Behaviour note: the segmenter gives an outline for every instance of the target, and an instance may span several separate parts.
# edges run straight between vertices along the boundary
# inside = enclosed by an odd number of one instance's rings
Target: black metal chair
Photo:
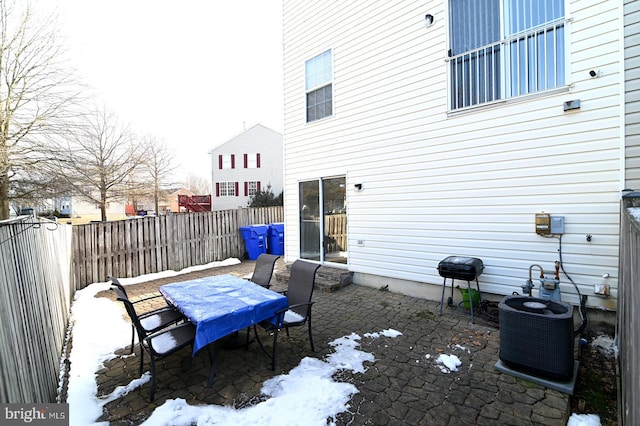
[[[269,289],[271,285],[270,283],[275,265],[275,263],[280,256],[266,253],[261,253],[257,259],[252,276],[246,280],[248,280],[265,288]],[[249,327],[246,332],[246,342],[240,342],[239,337],[239,332],[237,331],[228,336],[222,343],[224,348],[236,348],[242,346],[248,347],[250,340],[250,332],[251,328]]]
[[[283,292],[287,297],[288,303],[288,309],[279,311],[275,313],[277,317],[277,321],[266,320],[258,323],[265,331],[273,333],[273,346],[271,355],[266,349],[260,340],[256,325],[254,328],[256,339],[264,352],[272,358],[272,370],[275,370],[277,338],[280,330],[284,328],[289,337],[289,327],[303,326],[307,323],[311,350],[315,351],[312,333],[311,314],[311,310],[313,303],[312,298],[315,282],[316,271],[321,265],[305,261],[297,260],[292,265],[287,291]]]
[[[154,401],[156,386],[156,359],[164,358],[189,345],[193,346],[196,329],[192,323],[188,322],[171,327],[155,327],[150,330],[143,325],[143,321],[136,312],[132,302],[128,298],[125,292],[116,286],[111,289],[116,293],[117,299],[123,303],[128,314],[137,332],[141,347],[139,372],[142,376],[144,360],[144,352],[148,351],[151,361],[151,373],[152,377],[151,392],[151,401]]]
[[[273,273],[275,263],[280,256],[276,255],[263,253],[259,255],[257,259],[252,277],[249,280],[263,287],[268,288],[270,287],[270,283]]]
[[[131,302],[135,305],[143,302],[159,298],[163,298],[163,295],[159,293],[149,296],[138,298],[132,299],[128,294],[124,285],[122,285],[117,277],[108,276],[107,278],[111,281],[112,285],[119,287],[127,296]]]
[[[185,319],[183,315],[176,309],[168,306],[141,313],[138,313],[135,308],[136,304],[162,296],[160,294],[148,297],[133,300],[130,300],[124,287],[116,277],[109,277],[113,286],[121,292],[121,296],[127,300],[136,314],[142,328],[147,333],[153,333],[174,324],[177,324]],[[132,320],[131,354],[134,352],[135,330],[135,325]]]

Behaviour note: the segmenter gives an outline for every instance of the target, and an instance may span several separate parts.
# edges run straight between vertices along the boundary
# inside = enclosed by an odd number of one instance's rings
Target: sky
[[[280,0],[236,0],[232,1],[188,0],[180,2],[161,0],[35,0],[41,12],[51,8],[59,17],[59,27],[70,62],[81,80],[93,88],[99,106],[105,106],[131,125],[137,134],[152,135],[176,151],[176,159],[182,164],[181,173],[194,173],[206,178],[210,178],[210,159],[208,151],[254,125],[259,123],[279,132],[283,131],[282,80],[282,5]]]
[[[143,425],[147,426],[218,425],[288,425],[293,424],[326,425],[329,418],[335,419],[336,415],[349,409],[349,400],[358,390],[354,384],[335,382],[332,378],[338,370],[350,370],[356,373],[362,373],[376,362],[375,355],[358,349],[361,339],[402,338],[402,332],[389,328],[360,335],[353,333],[341,337],[329,343],[333,348],[333,352],[323,359],[304,357],[298,366],[287,373],[273,377],[263,383],[262,392],[268,399],[255,405],[240,409],[227,406],[211,405],[190,405],[183,399],[170,399],[159,405]],[[64,366],[70,361],[69,380],[67,390],[67,401],[70,413],[70,426],[108,425],[98,421],[104,405],[149,382],[151,374],[146,370],[142,376],[115,389],[111,394],[97,398],[96,372],[101,369],[105,362],[116,357],[115,351],[128,345],[131,331],[130,324],[123,319],[122,310],[118,303],[109,299],[95,296],[98,292],[109,289],[110,283],[94,283],[75,293],[71,309],[71,329],[69,335],[73,343],[68,360],[61,360],[60,378],[64,377]],[[237,259],[232,259],[189,268],[179,272],[169,271],[132,278],[121,279],[123,286],[215,267],[233,265],[241,262]],[[437,355],[425,354],[425,361],[434,364],[444,375],[464,367],[457,355],[442,353]],[[601,424],[598,415],[573,413],[567,426],[596,426]]]

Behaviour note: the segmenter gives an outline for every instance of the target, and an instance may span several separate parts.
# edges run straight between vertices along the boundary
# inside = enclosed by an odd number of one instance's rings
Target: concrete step
[[[353,273],[342,269],[330,267],[323,265],[316,272],[315,288],[324,292],[334,292],[347,285],[352,284],[352,277]],[[285,268],[274,273],[277,282],[280,283],[287,284],[289,279],[291,264],[286,264]]]

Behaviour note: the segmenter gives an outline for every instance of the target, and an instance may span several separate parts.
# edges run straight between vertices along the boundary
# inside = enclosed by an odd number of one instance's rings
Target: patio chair
[[[296,260],[292,266],[287,290],[282,293],[286,295],[288,302],[288,309],[276,312],[277,320],[264,320],[258,324],[266,331],[273,333],[273,346],[271,355],[267,351],[260,340],[256,326],[254,328],[256,339],[264,352],[271,357],[272,363],[272,370],[275,370],[277,338],[280,330],[284,328],[289,337],[289,327],[303,326],[307,323],[311,350],[315,351],[312,333],[311,316],[311,310],[313,303],[312,298],[315,282],[316,271],[321,265],[301,260]]]
[[[113,286],[112,289],[118,288],[117,296],[119,301],[121,296],[127,300],[138,317],[142,327],[146,333],[153,333],[166,327],[177,323],[184,320],[184,316],[176,309],[168,306],[141,313],[138,313],[135,309],[136,304],[147,300],[156,298],[158,296],[153,296],[134,300],[130,300],[124,287],[116,277],[109,277]],[[130,354],[134,352],[135,330],[135,325],[132,320],[131,329],[132,327],[131,348]],[[122,295],[118,295],[120,291]],[[160,298],[163,296],[159,294]]]
[[[275,263],[280,256],[266,253],[261,253],[257,259],[252,276],[248,280],[265,288],[269,289],[271,285],[270,283],[275,265]],[[250,339],[250,326],[246,332],[246,342],[241,343],[238,337],[239,333],[237,331],[228,336],[223,345],[225,348],[245,346],[247,349]]]
[[[139,374],[142,376],[144,360],[144,352],[148,351],[151,361],[151,373],[152,377],[151,398],[154,402],[156,386],[156,359],[164,358],[189,345],[193,346],[195,336],[196,328],[191,322],[187,322],[171,327],[155,327],[151,329],[144,326],[145,319],[141,318],[136,312],[132,302],[128,298],[125,292],[116,286],[111,289],[116,293],[117,299],[123,303],[128,314],[137,332],[141,348]]]
[[[163,297],[162,294],[158,293],[154,295],[141,298],[136,298],[132,300],[128,295],[125,288],[116,277],[108,276],[107,278],[111,281],[112,285],[119,287],[127,296],[131,302],[135,305],[135,304]]]
[[[273,273],[275,263],[280,256],[276,255],[263,253],[259,255],[257,259],[252,277],[249,280],[263,287],[268,288],[270,287],[270,283]]]

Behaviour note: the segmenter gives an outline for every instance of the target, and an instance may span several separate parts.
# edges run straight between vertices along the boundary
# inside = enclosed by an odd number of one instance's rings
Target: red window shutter
[[[248,182],[244,182],[244,196],[248,196]]]
[[[223,167],[223,156],[221,155],[219,155],[219,169],[222,169]]]
[[[216,182],[216,197],[219,197],[220,195],[220,183],[218,182]]]
[[[256,156],[256,160],[257,168],[260,168],[260,153],[257,153]]]
[[[245,153],[244,156],[244,167],[245,169],[248,168],[248,154]]]
[[[231,168],[234,169],[235,167],[235,155],[233,154],[231,154]]]
[[[239,196],[239,183],[237,182],[235,182],[235,195],[238,196]]]
[[[257,185],[257,192],[260,192],[261,190],[261,184],[258,180]]]

